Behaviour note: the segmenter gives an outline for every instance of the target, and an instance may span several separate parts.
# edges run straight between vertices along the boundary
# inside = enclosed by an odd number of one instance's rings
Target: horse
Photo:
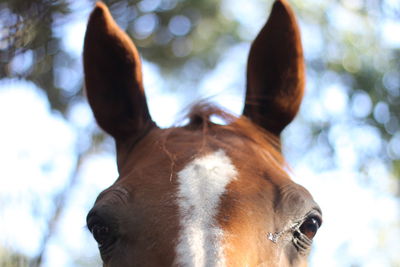
[[[306,189],[292,181],[289,168],[281,152],[281,132],[294,118],[298,112],[304,93],[305,69],[299,28],[294,14],[286,0],[276,0],[268,19],[251,46],[248,59],[246,93],[243,115],[237,116],[204,101],[194,105],[188,113],[186,124],[163,129],[158,127],[150,116],[143,85],[140,56],[132,40],[117,25],[106,6],[102,2],[97,3],[89,18],[84,43],[83,59],[87,99],[98,125],[116,141],[116,159],[119,176],[113,185],[101,192],[87,216],[87,226],[97,243],[104,267],[145,266],[219,267],[228,266],[306,266],[313,239],[322,223],[321,209]],[[215,116],[223,119],[226,123],[216,123],[210,118]]]

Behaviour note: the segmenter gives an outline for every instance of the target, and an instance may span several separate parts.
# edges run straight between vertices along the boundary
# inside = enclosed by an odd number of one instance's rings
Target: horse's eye
[[[301,233],[308,237],[311,241],[313,239],[317,232],[321,224],[321,222],[318,218],[314,217],[309,217],[303,222],[299,229]]]

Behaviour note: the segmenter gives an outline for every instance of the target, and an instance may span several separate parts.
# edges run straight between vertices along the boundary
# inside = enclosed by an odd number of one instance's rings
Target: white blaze
[[[178,180],[179,186],[177,195],[178,199],[179,210],[181,218],[181,230],[178,244],[176,249],[177,255],[176,263],[178,266],[191,267],[221,267],[226,265],[222,243],[223,231],[217,224],[216,218],[221,197],[225,191],[227,186],[232,180],[236,179],[237,172],[230,159],[222,149],[215,152],[194,160],[178,173]]]

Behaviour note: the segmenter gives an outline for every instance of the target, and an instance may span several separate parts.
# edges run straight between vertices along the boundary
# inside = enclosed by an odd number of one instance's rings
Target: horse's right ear
[[[84,44],[84,50],[83,55],[86,89],[89,102],[99,126],[114,137],[118,141],[123,141],[128,138],[139,136],[150,127],[154,125],[150,116],[147,105],[142,81],[141,62],[136,48],[130,39],[116,24],[106,6],[102,3],[98,2],[90,17],[87,27]]]
[[[302,47],[300,37],[300,32],[294,14],[286,0],[276,0],[272,9],[269,19],[253,43],[249,55],[247,70],[247,84],[246,101],[244,110],[244,114],[248,117],[255,123],[278,136],[288,123],[290,123],[297,113],[303,96],[305,70]]]

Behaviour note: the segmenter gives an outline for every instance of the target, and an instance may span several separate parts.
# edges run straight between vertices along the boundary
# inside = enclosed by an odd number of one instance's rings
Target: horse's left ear
[[[103,129],[114,137],[118,141],[123,141],[128,138],[134,138],[140,136],[154,124],[151,119],[147,105],[142,81],[141,62],[136,48],[130,39],[116,24],[106,6],[102,3],[98,2],[90,17],[87,27],[84,44],[84,50],[83,55],[86,89],[89,102],[98,123]]]
[[[257,124],[269,131],[279,136],[281,132],[293,119],[297,113],[303,96],[305,75],[304,61],[299,29],[294,14],[286,0],[276,0],[272,9],[271,14],[267,22],[253,43],[249,54],[247,72],[247,84],[246,101],[244,110],[244,114]]]

